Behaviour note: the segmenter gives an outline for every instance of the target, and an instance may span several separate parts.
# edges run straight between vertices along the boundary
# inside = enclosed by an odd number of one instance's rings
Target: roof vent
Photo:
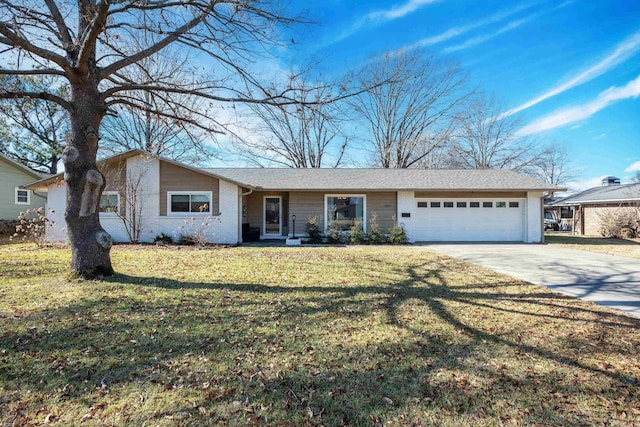
[[[620,179],[616,177],[612,176],[608,176],[602,179],[602,186],[609,186],[620,185],[621,183]]]

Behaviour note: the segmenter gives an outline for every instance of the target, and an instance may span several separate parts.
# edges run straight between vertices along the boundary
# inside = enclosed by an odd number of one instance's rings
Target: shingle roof
[[[376,191],[391,190],[521,190],[560,191],[561,188],[509,170],[455,170],[433,169],[351,169],[345,168],[327,169],[251,168],[214,168],[204,170],[210,173],[230,180],[247,184],[252,187],[271,190],[337,190],[342,191],[351,190],[355,191],[370,190]]]
[[[623,202],[625,201],[640,200],[640,182],[634,184],[612,185],[611,186],[595,187],[565,198],[553,202],[548,205],[552,206],[571,205],[587,203]]]

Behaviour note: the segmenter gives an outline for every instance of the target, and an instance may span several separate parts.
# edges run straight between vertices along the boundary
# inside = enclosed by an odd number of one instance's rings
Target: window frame
[[[25,189],[19,187],[15,187],[15,192],[14,203],[17,205],[30,205],[31,203],[31,190]],[[26,192],[27,200],[26,202],[22,202],[18,200],[19,194],[19,193],[23,191]]]
[[[104,212],[100,211],[100,202],[98,207],[100,216],[105,216],[112,217],[119,216],[121,209],[121,202],[120,193],[117,191],[103,191],[100,197],[105,196],[116,195],[117,197],[117,207],[116,212]]]
[[[181,217],[190,216],[199,216],[203,217],[208,216],[214,216],[213,209],[213,191],[206,191],[184,190],[176,190],[174,191],[167,191],[167,216]],[[190,196],[195,195],[205,195],[209,197],[209,212],[175,212],[171,209],[172,201],[172,195],[186,195]],[[189,205],[192,204],[190,200]]]
[[[327,214],[328,210],[328,198],[333,197],[361,197],[363,200],[363,216],[362,223],[363,231],[366,231],[367,227],[367,201],[366,194],[344,194],[328,193],[324,195],[324,229],[327,230],[329,229],[330,225],[329,219]]]

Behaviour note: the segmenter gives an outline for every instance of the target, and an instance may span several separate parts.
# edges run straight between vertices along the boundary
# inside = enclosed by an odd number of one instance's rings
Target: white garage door
[[[524,225],[525,199],[433,199],[415,199],[415,241],[524,241]]]

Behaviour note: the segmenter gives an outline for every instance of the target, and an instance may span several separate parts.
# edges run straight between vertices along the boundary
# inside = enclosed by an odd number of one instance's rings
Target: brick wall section
[[[600,236],[601,217],[604,215],[625,211],[637,212],[639,208],[635,206],[621,206],[617,205],[613,206],[601,205],[583,206],[584,214],[584,235]]]

